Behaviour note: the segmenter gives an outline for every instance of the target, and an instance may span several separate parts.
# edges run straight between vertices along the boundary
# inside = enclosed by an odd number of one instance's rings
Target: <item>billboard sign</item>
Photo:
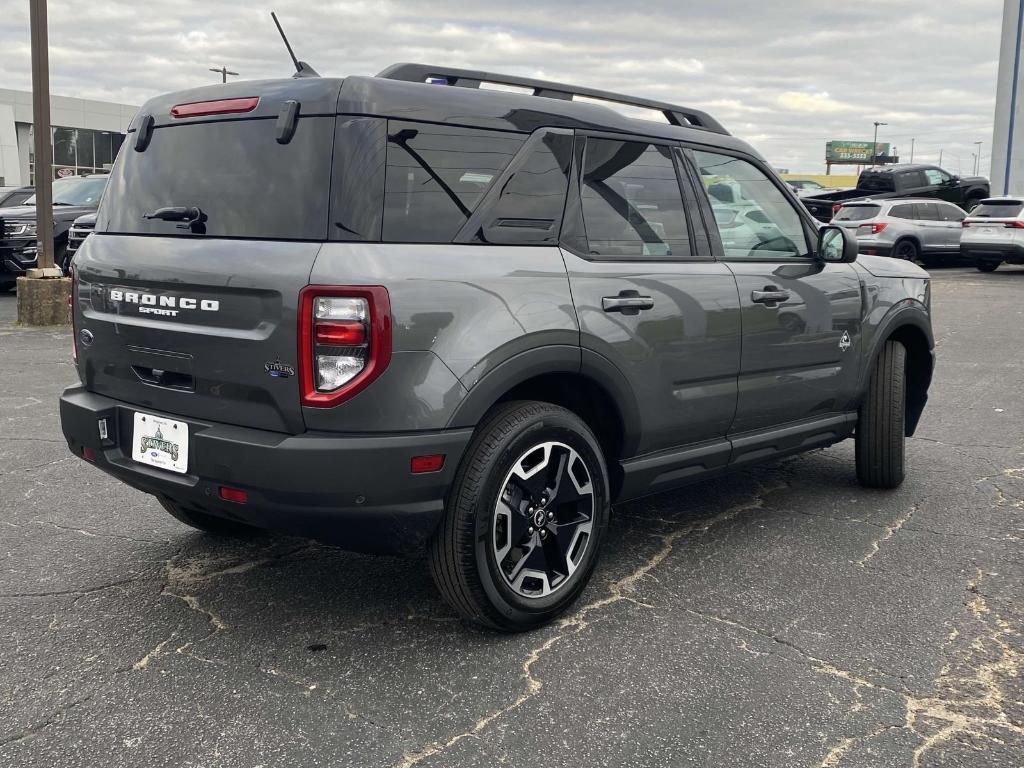
[[[876,157],[883,158],[888,158],[890,154],[890,144],[885,142],[879,142],[876,147],[871,142],[857,141],[835,141],[826,142],[826,162],[839,164],[843,163],[858,164],[871,163],[875,161]]]

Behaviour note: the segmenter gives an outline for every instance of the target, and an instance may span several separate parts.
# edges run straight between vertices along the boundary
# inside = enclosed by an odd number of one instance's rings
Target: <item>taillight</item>
[[[833,218],[834,217],[836,216],[843,206],[839,203],[835,203],[832,207]]]
[[[871,224],[866,224],[858,226],[858,235],[876,235],[882,232],[886,228],[887,224],[885,223],[873,223]]]
[[[965,220],[964,219],[961,223],[962,228],[967,228],[971,226],[972,222]]]
[[[390,304],[386,288],[378,286],[308,286],[300,292],[299,311],[299,364],[302,405],[312,407],[333,407],[359,393],[382,373],[389,364],[392,350]]]
[[[1003,227],[1009,228],[1020,229],[1024,229],[1024,221],[1020,220],[1014,220],[1016,221],[1006,222]]]
[[[73,361],[77,366],[78,360],[78,351],[77,346],[78,336],[76,328],[76,319],[75,315],[77,287],[77,279],[74,267],[72,264],[69,268],[69,276],[71,279],[71,285],[68,300],[68,304],[72,329],[73,353]]]

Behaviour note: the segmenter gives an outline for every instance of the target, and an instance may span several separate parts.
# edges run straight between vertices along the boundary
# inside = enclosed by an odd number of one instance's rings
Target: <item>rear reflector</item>
[[[95,461],[96,457],[96,452],[94,449],[87,447],[82,447],[82,455],[83,459],[91,462]]]
[[[202,116],[217,114],[240,113],[250,112],[256,108],[259,102],[259,97],[246,97],[240,98],[195,102],[176,105],[169,111],[173,118],[182,118]]]
[[[226,486],[219,486],[219,495],[221,499],[236,503],[246,503],[248,498],[246,491],[239,489]]]
[[[439,471],[444,467],[445,456],[443,453],[434,455],[416,456],[411,459],[411,473],[415,474],[430,473]]]

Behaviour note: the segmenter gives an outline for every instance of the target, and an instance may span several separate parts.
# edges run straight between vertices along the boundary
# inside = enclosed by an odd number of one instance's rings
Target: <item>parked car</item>
[[[959,261],[960,254],[961,223],[967,214],[957,206],[943,201],[907,198],[859,201],[845,204],[831,222],[850,231],[856,236],[860,253],[871,255],[888,256],[911,261],[921,261],[927,268]]]
[[[34,187],[27,186],[21,187],[0,187],[0,208],[20,205],[35,194]]]
[[[855,437],[856,475],[865,486],[895,488],[904,478],[904,436],[913,433],[926,402],[933,364],[928,274],[912,263],[857,255],[856,242],[844,228],[819,226],[757,152],[698,109],[550,82],[441,67],[401,64],[374,76],[229,83],[159,96],[146,103],[133,120],[91,234],[76,254],[72,296],[78,382],[59,400],[63,432],[72,453],[156,499],[171,515],[200,530],[239,535],[258,527],[289,531],[366,551],[427,551],[433,579],[448,602],[467,620],[503,630],[524,630],[547,622],[573,604],[595,567],[613,503]],[[756,243],[724,244],[706,187],[731,186],[738,212],[760,211],[771,224]],[[661,113],[668,122],[632,118],[589,100],[631,104]],[[480,88],[481,82],[515,86],[526,93]]]
[[[860,174],[856,188],[830,193],[803,197],[802,202],[818,220],[829,222],[843,205],[870,197],[874,200],[893,198],[919,198],[938,199],[954,203],[968,211],[989,195],[989,181],[981,177],[958,177],[936,166],[916,164],[901,164],[868,169]]]
[[[1017,265],[1024,264],[1024,199],[1017,197],[999,197],[984,199],[962,223],[961,249],[965,258],[970,259],[982,273],[994,271],[1004,262]]]
[[[0,290],[10,288],[18,277],[37,264],[37,241],[35,199],[34,194],[18,206],[0,208],[0,222],[2,226],[0,233]],[[86,176],[60,179],[53,182],[54,252],[55,265],[66,270],[69,258],[67,252],[69,230],[73,221],[82,214],[95,211],[101,198],[108,179],[106,173]]]
[[[837,187],[826,187],[813,180],[801,179],[787,179],[786,182],[800,197],[824,194],[830,192],[838,191]]]
[[[68,232],[66,251],[66,261],[69,265],[75,254],[85,240],[92,232],[95,226],[96,218],[96,212],[91,212],[78,217],[74,220]]]

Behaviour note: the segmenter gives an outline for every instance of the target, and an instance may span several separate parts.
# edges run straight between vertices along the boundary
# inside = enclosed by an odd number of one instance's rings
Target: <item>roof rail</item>
[[[444,79],[448,85],[480,89],[481,83],[488,83],[533,88],[533,95],[569,101],[575,95],[618,104],[640,107],[662,112],[669,123],[679,126],[690,127],[727,135],[728,131],[712,117],[703,111],[683,106],[611,92],[522,77],[480,71],[410,63],[398,63],[385,68],[376,76],[385,79],[424,83]]]

